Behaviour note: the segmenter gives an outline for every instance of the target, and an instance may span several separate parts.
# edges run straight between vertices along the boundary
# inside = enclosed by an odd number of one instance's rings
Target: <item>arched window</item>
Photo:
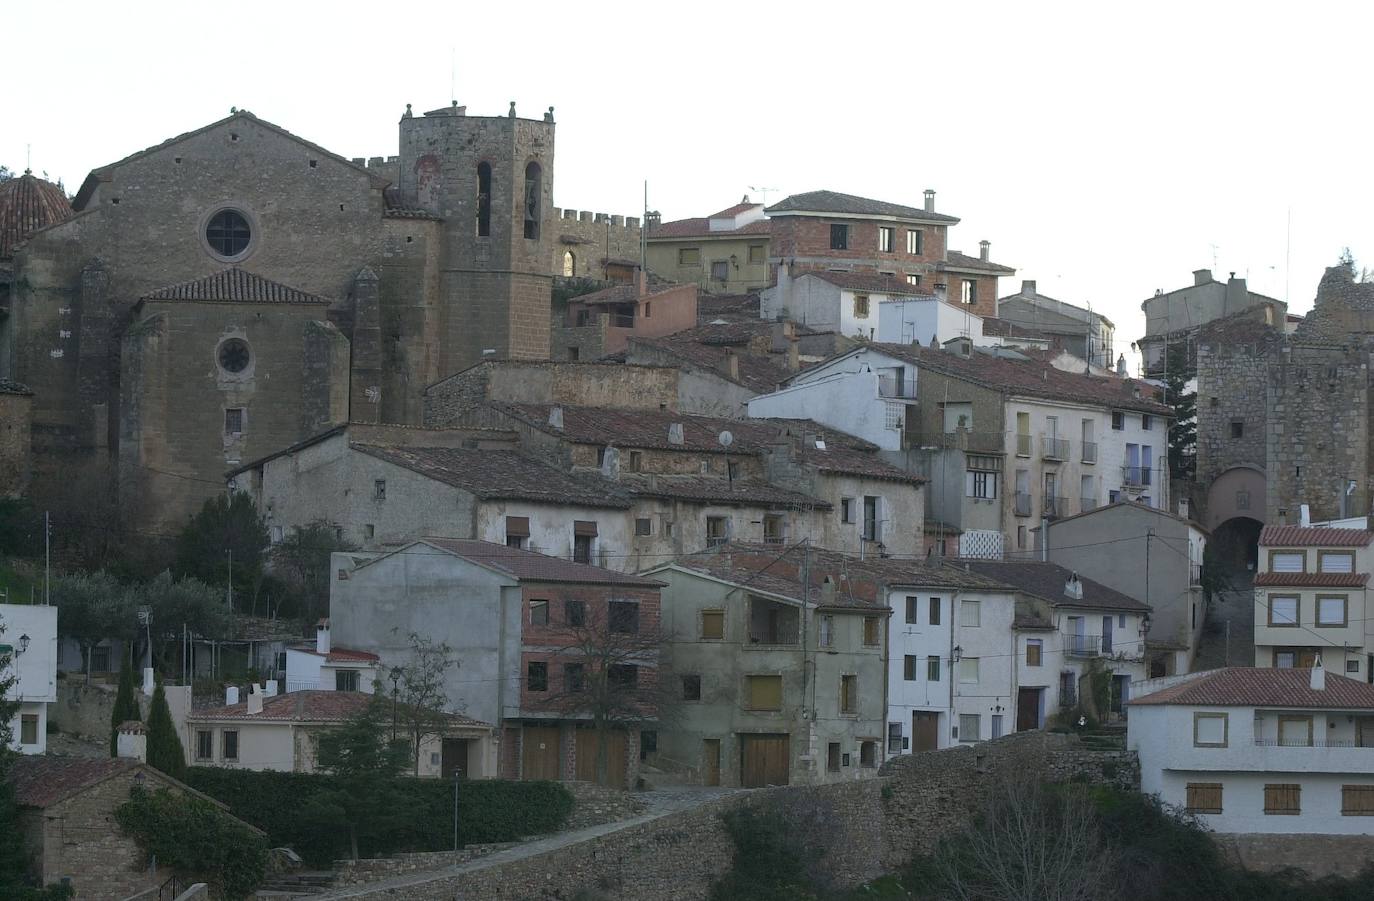
[[[491,167],[489,163],[483,162],[478,165],[478,189],[476,222],[477,220],[477,236],[490,236],[491,182]]]
[[[564,252],[563,259],[563,268],[562,273],[564,277],[573,277],[575,274],[575,256],[571,250]]]
[[[524,238],[534,240],[539,239],[540,221],[540,208],[542,192],[541,180],[542,176],[542,169],[538,163],[532,161],[527,166],[525,172],[524,215]]]

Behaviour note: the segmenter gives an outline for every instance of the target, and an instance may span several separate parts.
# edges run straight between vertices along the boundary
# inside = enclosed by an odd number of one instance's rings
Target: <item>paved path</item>
[[[637,795],[646,805],[646,812],[631,818],[538,838],[460,865],[427,870],[362,884],[335,889],[325,894],[313,896],[320,899],[357,897],[388,890],[396,890],[463,873],[476,871],[531,857],[654,820],[678,812],[692,808],[724,796],[744,791],[736,788],[709,788],[685,786],[680,788],[655,790]]]
[[[1254,593],[1247,578],[1236,590],[1219,592],[1212,603],[1193,666],[1194,672],[1226,666],[1254,666],[1254,627],[1256,603]],[[1228,654],[1227,623],[1229,623],[1229,650]]]

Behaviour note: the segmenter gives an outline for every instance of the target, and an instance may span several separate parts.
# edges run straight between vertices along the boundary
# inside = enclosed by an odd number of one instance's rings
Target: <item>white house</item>
[[[17,694],[21,706],[9,725],[12,731],[11,748],[25,754],[42,754],[46,752],[48,705],[56,701],[57,625],[57,606],[0,604],[0,660],[0,672],[18,677],[10,696]]]
[[[286,651],[286,692],[311,690],[357,691],[366,694],[373,693],[375,685],[383,676],[378,655],[372,652],[332,646],[329,620],[321,620],[318,626],[315,647],[289,647]]]
[[[916,287],[893,276],[869,272],[835,271],[806,271],[791,277],[786,266],[779,266],[777,272],[778,283],[760,292],[760,312],[763,319],[790,319],[817,330],[837,332],[846,336],[877,340],[881,318],[880,311],[882,304],[896,298],[935,298]],[[927,334],[922,340],[930,340]]]
[[[1197,815],[1209,829],[1225,833],[1374,834],[1374,685],[1326,672],[1318,660],[1309,670],[1235,667],[1162,679],[1136,687],[1139,693],[1130,703],[1127,745],[1140,756],[1142,791]]]
[[[954,304],[942,296],[898,296],[889,297],[878,304],[878,328],[875,340],[882,342],[909,344],[918,343],[926,346],[939,345],[952,338],[967,337],[977,346],[1002,345],[1004,337],[985,335],[982,317],[970,311],[967,307]]]

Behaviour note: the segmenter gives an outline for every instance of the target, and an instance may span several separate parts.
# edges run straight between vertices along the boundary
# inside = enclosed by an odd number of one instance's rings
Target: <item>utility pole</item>
[[[50,606],[50,537],[51,533],[50,520],[50,512],[45,510],[44,519],[45,543],[44,599],[44,606]]]
[[[233,595],[232,572],[232,548],[227,549],[228,561],[228,581],[227,596],[229,609],[232,614],[233,608]]]
[[[458,811],[459,789],[459,772],[455,769],[453,776],[454,782],[454,850],[456,853],[459,849],[459,815]]]
[[[1153,528],[1147,529],[1147,543],[1145,559],[1145,602],[1147,606],[1150,604],[1150,587],[1149,587],[1150,573],[1151,540],[1153,536]]]

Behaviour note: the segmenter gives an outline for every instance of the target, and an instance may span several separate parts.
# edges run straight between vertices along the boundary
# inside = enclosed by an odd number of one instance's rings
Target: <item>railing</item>
[[[1031,456],[1032,450],[1032,435],[1016,434],[1017,448],[1017,456],[1027,457]]]
[[[291,692],[311,690],[315,690],[319,688],[319,682],[312,680],[286,680],[286,692]]]
[[[879,396],[885,398],[916,399],[916,387],[913,381],[905,379],[899,380],[890,375],[879,375]]]
[[[1124,465],[1122,469],[1122,485],[1135,488],[1149,486],[1151,473],[1149,468],[1140,466]]]
[[[1080,497],[1080,511],[1085,513],[1097,508],[1098,506],[1098,501],[1096,497]]]
[[[1104,645],[1103,637],[1098,635],[1071,633],[1063,633],[1063,651],[1066,656],[1076,658],[1093,658],[1101,656],[1107,656],[1111,654],[1110,640]]]
[[[613,327],[626,328],[633,328],[635,323],[635,317],[632,315],[611,315],[609,318],[609,325]]]
[[[973,432],[961,429],[953,432],[946,432],[941,437],[942,448],[970,451],[977,453],[1000,454],[1004,453],[1004,444],[1005,436],[999,432]]]
[[[1016,492],[1014,496],[1014,515],[1027,517],[1031,515],[1032,505],[1032,499],[1029,493]]]
[[[1049,437],[1042,437],[1041,441],[1042,449],[1042,456],[1046,459],[1063,461],[1069,459],[1070,449],[1070,443],[1068,439]]]
[[[1081,463],[1095,464],[1097,461],[1097,442],[1085,441],[1081,441]]]
[[[706,542],[707,548],[712,548],[722,546],[728,542],[728,536],[708,536]]]
[[[1201,564],[1192,563],[1190,566],[1190,585],[1201,585],[1201,574],[1202,568]]]
[[[1044,515],[1053,518],[1061,518],[1069,515],[1068,499],[1064,497],[1048,496],[1044,498]]]
[[[1358,740],[1353,739],[1347,740],[1324,740],[1320,739],[1306,740],[1278,740],[1256,739],[1254,743],[1256,747],[1312,748],[1366,748],[1374,751],[1374,745],[1363,744]]]
[[[1059,695],[1059,706],[1065,709],[1077,706],[1077,688],[1074,682],[1068,683],[1061,683]]]

